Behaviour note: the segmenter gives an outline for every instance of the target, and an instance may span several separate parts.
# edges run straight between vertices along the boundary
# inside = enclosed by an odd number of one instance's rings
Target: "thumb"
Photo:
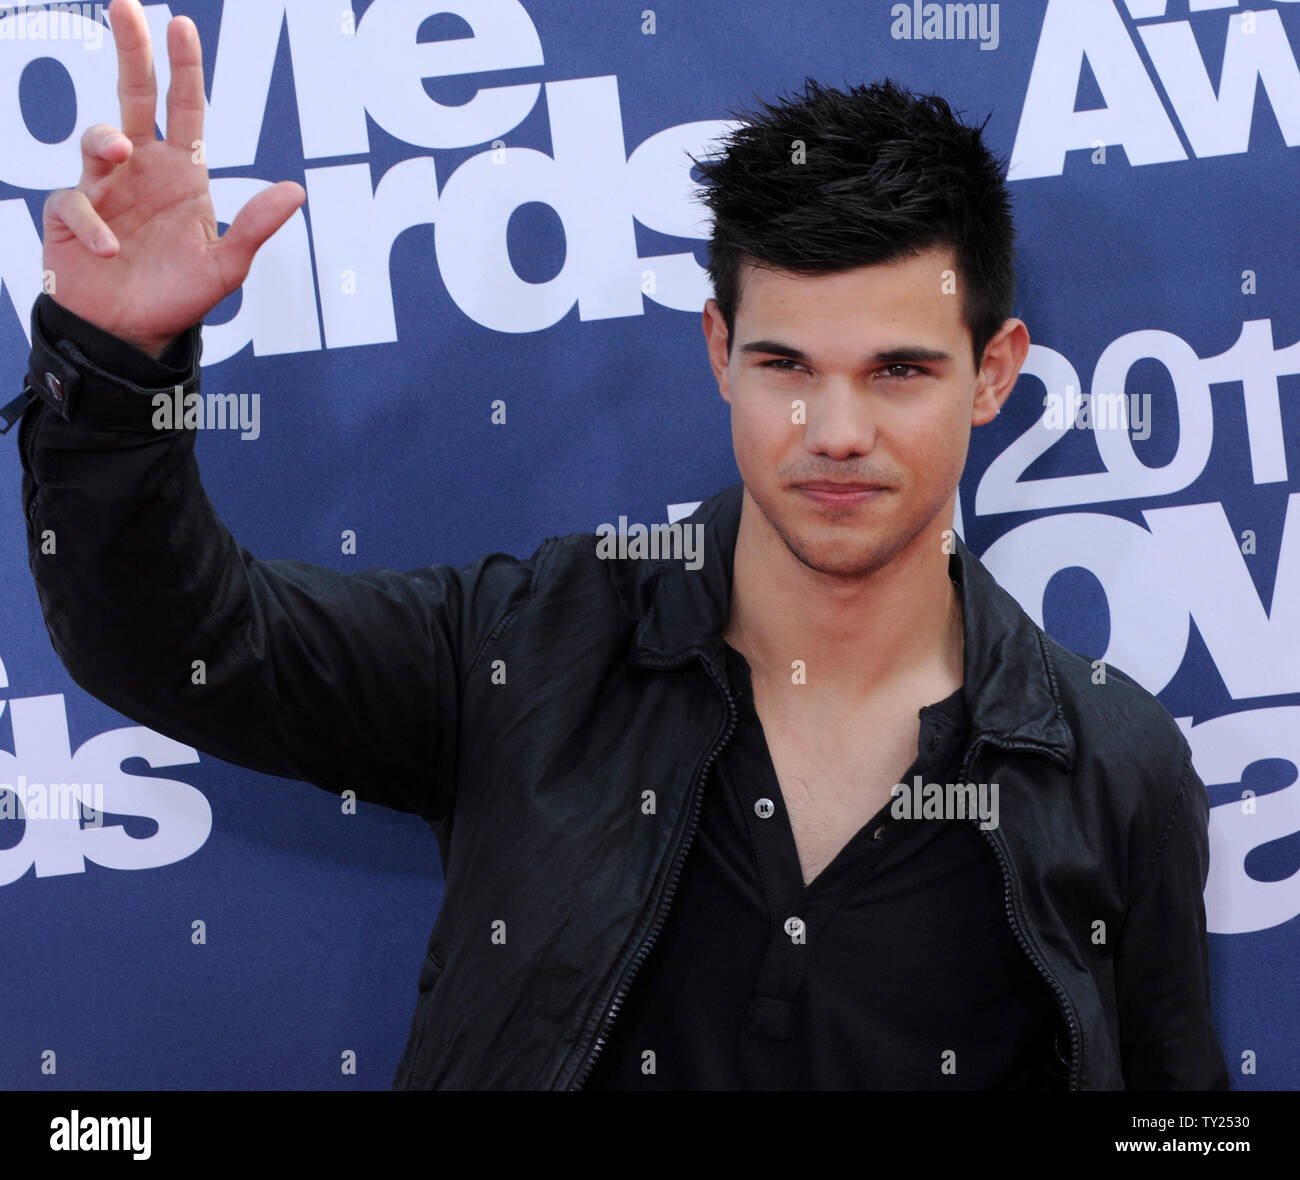
[[[222,274],[232,290],[244,281],[256,253],[267,239],[274,234],[305,201],[307,194],[300,184],[290,181],[282,181],[256,194],[240,209],[235,218],[214,248],[222,258]]]

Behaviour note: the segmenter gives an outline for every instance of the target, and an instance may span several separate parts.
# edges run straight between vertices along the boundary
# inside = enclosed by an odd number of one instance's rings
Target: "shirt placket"
[[[748,723],[742,727],[742,738],[729,749],[721,767],[727,788],[742,819],[754,853],[764,898],[769,935],[741,1034],[764,1042],[789,1042],[794,1030],[797,1000],[817,937],[825,930],[849,888],[861,887],[913,828],[882,811],[866,825],[870,832],[859,831],[810,884],[804,884],[791,822],[753,704],[746,669],[738,665],[734,684]],[[925,774],[939,766],[959,734],[940,714],[923,715],[917,757],[906,774]]]

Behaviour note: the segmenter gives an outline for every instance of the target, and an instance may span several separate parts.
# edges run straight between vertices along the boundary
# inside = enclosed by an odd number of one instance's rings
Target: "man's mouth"
[[[888,490],[885,486],[868,482],[841,481],[811,481],[796,485],[796,490],[815,502],[830,507],[840,508],[857,506],[877,497]]]

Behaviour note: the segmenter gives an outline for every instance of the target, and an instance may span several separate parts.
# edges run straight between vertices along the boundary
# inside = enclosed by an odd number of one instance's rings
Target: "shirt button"
[[[882,839],[885,829],[885,825],[882,824],[875,829],[873,833],[873,839],[878,840]]]
[[[55,400],[60,402],[64,400],[64,394],[61,382],[53,372],[47,371],[45,374],[45,383],[51,394]]]
[[[804,931],[804,924],[801,918],[794,916],[787,918],[784,924],[784,931],[792,938],[796,937]]]
[[[769,818],[773,815],[775,810],[773,801],[770,798],[764,797],[755,802],[754,809],[758,817],[764,819]]]

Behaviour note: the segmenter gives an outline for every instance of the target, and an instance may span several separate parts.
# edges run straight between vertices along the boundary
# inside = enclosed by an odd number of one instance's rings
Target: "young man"
[[[707,171],[715,292],[702,317],[712,366],[731,410],[740,484],[711,497],[689,520],[705,530],[701,568],[668,557],[606,560],[595,535],[550,538],[526,560],[495,553],[467,566],[345,574],[299,562],[254,560],[219,522],[201,487],[190,430],[153,428],[152,391],[198,388],[201,316],[242,281],[254,252],[303,200],[287,182],[254,197],[221,241],[190,145],[201,133],[202,62],[192,22],[172,21],[168,140],[156,142],[147,32],[136,0],[114,0],[124,132],[90,128],[80,187],[51,194],[45,209],[45,265],[58,274],[60,299],[38,299],[20,445],[31,565],[53,645],[77,683],[135,720],[232,762],[420,814],[436,829],[447,878],[397,1088],[1225,1089],[1228,1079],[1210,1018],[1204,911],[1207,799],[1179,729],[1155,699],[1114,668],[1095,686],[1089,664],[1043,635],[950,530],[971,426],[991,420],[1012,389],[1029,344],[1024,324],[1012,318],[1012,227],[999,167],[942,103],[885,85],[840,92],[816,86],[740,128]],[[46,529],[60,537],[57,560],[41,552]]]

